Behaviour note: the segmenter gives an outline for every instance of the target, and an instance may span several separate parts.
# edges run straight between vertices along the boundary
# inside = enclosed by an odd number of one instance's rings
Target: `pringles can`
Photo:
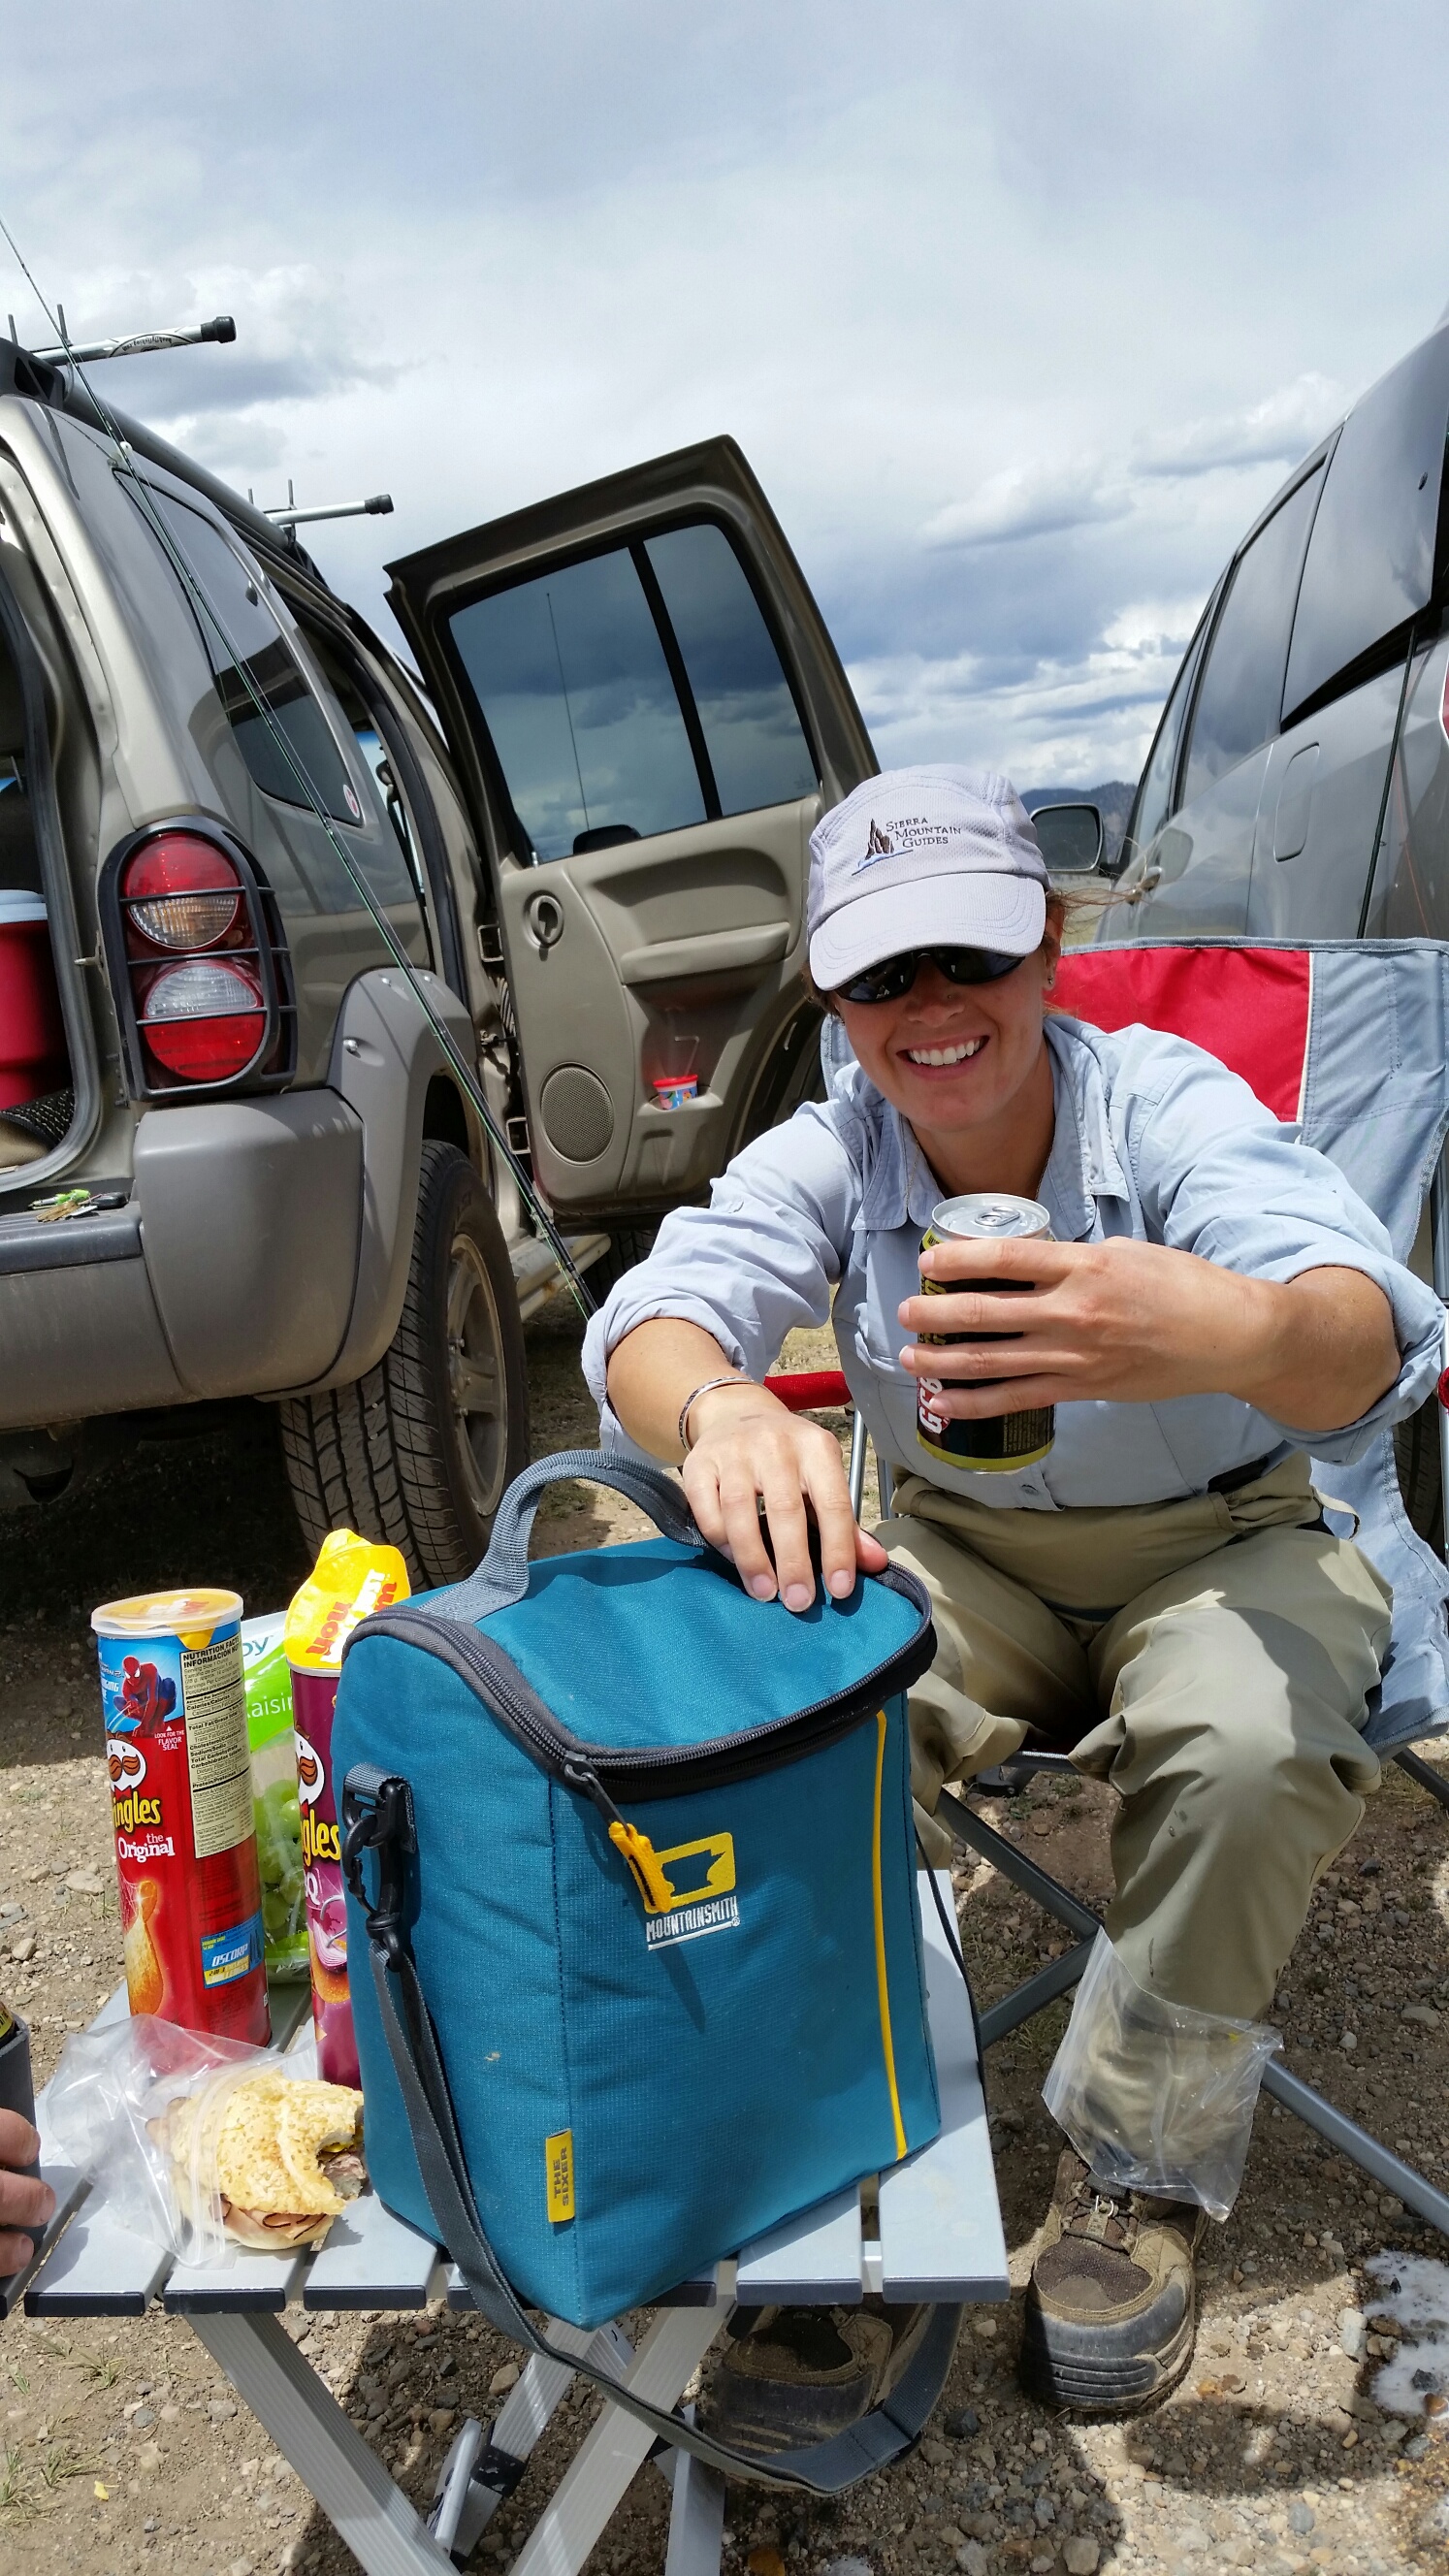
[[[947,1417],[932,1403],[952,1381],[924,1377],[918,1381],[918,1440],[930,1452],[969,1472],[1009,1472],[1037,1462],[1048,1454],[1054,1442],[1054,1409],[1049,1407],[969,1420]],[[945,1201],[935,1208],[921,1251],[955,1238],[990,1242],[1051,1240],[1050,1214],[1039,1203],[1005,1193],[971,1193]],[[983,1343],[1014,1338],[1008,1327],[1000,1333],[919,1334],[921,1344]],[[1032,1293],[1033,1281],[999,1279],[970,1282],[970,1292],[1008,1296]],[[922,1295],[962,1294],[965,1283],[921,1278]],[[1002,1380],[976,1379],[969,1382],[975,1389],[1001,1384]]]
[[[264,2046],[270,2037],[240,1632],[241,1599],[228,1589],[157,1592],[103,1605],[91,1614],[98,1645],[107,1764],[118,1870],[125,1970],[131,2013],[155,2015],[199,2032]]]
[[[350,1531],[338,1530],[324,1540],[314,1572],[294,1597],[285,1620],[284,1645],[290,1669],[301,1852],[319,2074],[323,2081],[356,2087],[360,2080],[348,1977],[346,1910],[331,1744],[336,1695],[343,1651],[353,1628],[366,1616],[410,1595],[406,1565],[398,1550],[366,1541]]]

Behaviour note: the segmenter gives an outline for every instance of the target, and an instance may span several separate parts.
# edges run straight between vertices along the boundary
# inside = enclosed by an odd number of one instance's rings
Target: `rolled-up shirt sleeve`
[[[1444,1362],[1444,1310],[1433,1290],[1395,1258],[1387,1231],[1330,1159],[1288,1136],[1240,1078],[1188,1048],[1155,1096],[1136,1095],[1134,1165],[1150,1234],[1241,1274],[1284,1284],[1317,1267],[1359,1270],[1380,1288],[1391,1308],[1401,1368],[1395,1381],[1359,1419],[1331,1432],[1278,1423],[1282,1437],[1326,1460],[1347,1464],[1364,1452],[1375,1429],[1406,1417],[1430,1396]]]
[[[713,1185],[708,1208],[678,1208],[665,1219],[647,1260],[621,1278],[588,1326],[583,1349],[584,1374],[600,1410],[601,1434],[607,1445],[629,1445],[607,1401],[607,1361],[620,1342],[641,1324],[662,1317],[691,1321],[716,1338],[731,1364],[758,1379],[770,1368],[789,1330],[826,1323],[861,1199],[861,1178],[834,1103],[810,1104],[743,1151]]]

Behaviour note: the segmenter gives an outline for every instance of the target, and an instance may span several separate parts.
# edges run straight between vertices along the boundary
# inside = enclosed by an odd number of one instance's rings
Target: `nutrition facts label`
[[[198,1650],[182,1649],[181,1663],[195,1856],[200,1859],[226,1851],[243,1841],[253,1828],[252,1792],[240,1637],[235,1634]]]

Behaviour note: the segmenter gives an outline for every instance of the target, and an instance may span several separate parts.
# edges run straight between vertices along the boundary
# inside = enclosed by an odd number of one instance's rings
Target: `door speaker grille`
[[[586,1162],[597,1158],[609,1146],[614,1130],[614,1114],[608,1091],[593,1073],[579,1066],[565,1066],[554,1070],[543,1086],[540,1103],[545,1133],[557,1152],[575,1162]]]

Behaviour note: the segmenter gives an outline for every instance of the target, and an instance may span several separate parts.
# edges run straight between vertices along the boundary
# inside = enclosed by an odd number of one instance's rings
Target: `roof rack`
[[[299,525],[360,515],[391,515],[394,507],[391,495],[383,493],[345,504],[298,507],[295,502],[293,481],[289,478],[287,505],[263,506],[262,514],[275,526],[290,530]],[[254,492],[249,488],[248,499],[255,505]]]
[[[231,344],[237,338],[234,318],[222,314],[198,325],[125,334],[84,344],[70,341],[63,305],[57,304],[57,315],[62,338],[60,345],[28,351],[29,356],[48,364],[63,365],[75,362],[89,365],[110,358],[147,354],[203,343]],[[19,346],[14,315],[7,316],[11,342]]]

